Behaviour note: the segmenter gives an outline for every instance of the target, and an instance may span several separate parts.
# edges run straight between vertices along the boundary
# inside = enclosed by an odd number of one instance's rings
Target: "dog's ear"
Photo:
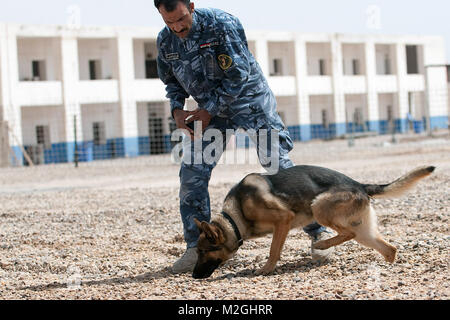
[[[197,226],[201,232],[202,229],[202,225],[200,221],[198,219],[194,218],[194,221]]]
[[[212,224],[210,224],[206,222],[201,222],[195,218],[194,217],[194,221],[199,229],[205,233],[205,235],[209,242],[210,242],[217,245],[225,242],[225,237],[224,239],[223,231],[218,227]]]

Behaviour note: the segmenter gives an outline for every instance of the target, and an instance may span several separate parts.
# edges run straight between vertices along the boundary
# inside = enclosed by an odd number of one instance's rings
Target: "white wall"
[[[379,108],[379,116],[380,120],[386,120],[388,119],[388,115],[387,110],[388,110],[388,106],[392,106],[393,108],[393,115],[394,119],[395,119],[399,118],[399,114],[397,106],[398,105],[398,101],[397,94],[393,93],[387,93],[383,94],[379,94],[378,96]]]
[[[353,117],[354,113],[357,108],[361,108],[362,110],[363,116],[363,120],[364,122],[368,120],[368,115],[367,100],[366,95],[354,94],[347,94],[346,96],[345,94],[346,113],[347,121],[349,122],[353,122]]]
[[[410,103],[411,113],[415,120],[420,120],[427,115],[425,108],[425,103],[424,96],[425,98],[424,92],[411,92],[410,95],[411,99]]]
[[[19,66],[19,80],[24,81],[27,77],[28,81],[32,79],[32,61],[37,60],[44,60],[46,67],[46,77],[45,81],[61,81],[61,53],[60,44],[61,42],[59,38],[18,38],[17,41],[18,58]]]
[[[332,66],[331,47],[331,43],[307,43],[306,46],[307,52],[308,76],[320,75],[319,60],[324,58],[325,62],[325,75],[332,75]]]
[[[65,142],[65,131],[64,108],[61,106],[42,106],[38,107],[21,107],[23,145],[37,145],[36,126],[49,126],[50,132],[50,140],[52,144],[61,142]]]
[[[353,75],[353,60],[359,61],[359,71],[358,75],[366,75],[365,57],[365,53],[364,44],[342,44],[342,50],[344,70],[344,75]]]
[[[391,45],[376,44],[375,48],[376,52],[376,67],[377,75],[386,75],[385,60],[387,58],[389,59],[390,63],[390,69],[391,73],[389,74],[396,74],[397,72],[396,62],[395,55],[395,46]]]
[[[332,95],[316,95],[314,96],[310,96],[310,108],[311,124],[322,124],[322,110],[327,110],[328,120],[329,124],[335,123],[334,108],[334,100]]]
[[[81,114],[82,120],[83,140],[86,141],[93,141],[93,122],[105,122],[105,133],[106,139],[110,139],[117,138],[122,136],[121,129],[120,117],[120,113],[118,104],[85,104],[81,106]]]
[[[283,117],[283,121],[286,126],[291,126],[298,125],[299,123],[298,119],[297,100],[295,96],[291,96],[293,97],[278,97],[276,98],[277,102],[277,111],[282,113]]]
[[[294,43],[290,42],[268,42],[269,58],[269,66],[270,74],[274,74],[274,64],[273,60],[277,59],[281,60],[281,76],[295,76],[295,60]]]
[[[78,39],[79,66],[80,80],[90,80],[89,67],[89,60],[101,60],[101,78],[104,79],[110,79],[108,78],[116,79],[118,78],[117,61],[117,39]]]

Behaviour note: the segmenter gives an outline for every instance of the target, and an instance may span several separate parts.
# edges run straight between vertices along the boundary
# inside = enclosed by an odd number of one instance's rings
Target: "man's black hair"
[[[163,5],[165,9],[169,12],[171,12],[175,10],[178,5],[179,2],[181,2],[185,4],[188,9],[190,5],[190,0],[154,0],[155,7],[159,10],[160,6]]]

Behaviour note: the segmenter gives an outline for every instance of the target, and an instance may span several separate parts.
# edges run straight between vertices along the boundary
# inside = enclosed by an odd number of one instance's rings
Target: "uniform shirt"
[[[184,39],[179,39],[167,26],[160,32],[157,40],[158,52],[158,73],[160,78],[166,86],[167,96],[170,101],[172,114],[175,109],[184,109],[185,99],[192,96],[200,108],[207,110],[211,116],[220,116],[234,118],[242,114],[241,121],[249,118],[251,113],[258,115],[272,113],[276,107],[276,102],[259,65],[249,50],[245,33],[241,23],[237,18],[219,9],[195,9],[193,13],[193,23],[189,35]],[[264,112],[264,108],[272,109]]]

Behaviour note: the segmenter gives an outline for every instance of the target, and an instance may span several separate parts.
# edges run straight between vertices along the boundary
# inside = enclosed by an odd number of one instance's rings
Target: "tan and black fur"
[[[315,221],[336,231],[338,236],[315,243],[315,248],[321,250],[327,249],[353,239],[363,245],[374,249],[381,253],[387,262],[394,263],[397,249],[384,240],[378,231],[376,214],[370,202],[370,198],[388,198],[402,195],[423,178],[428,177],[436,167],[424,167],[416,169],[390,184],[382,185],[362,184],[338,172],[325,168],[310,166],[296,166],[279,172],[274,175],[250,174],[231,190],[224,201],[223,210],[231,217],[243,240],[260,237],[273,232],[273,237],[268,261],[257,274],[268,274],[274,271],[288,233],[293,228],[306,226]],[[201,232],[198,244],[198,260],[193,273],[193,278],[207,278],[237,251],[239,246],[235,228],[223,214],[216,215],[211,223],[195,221]]]

